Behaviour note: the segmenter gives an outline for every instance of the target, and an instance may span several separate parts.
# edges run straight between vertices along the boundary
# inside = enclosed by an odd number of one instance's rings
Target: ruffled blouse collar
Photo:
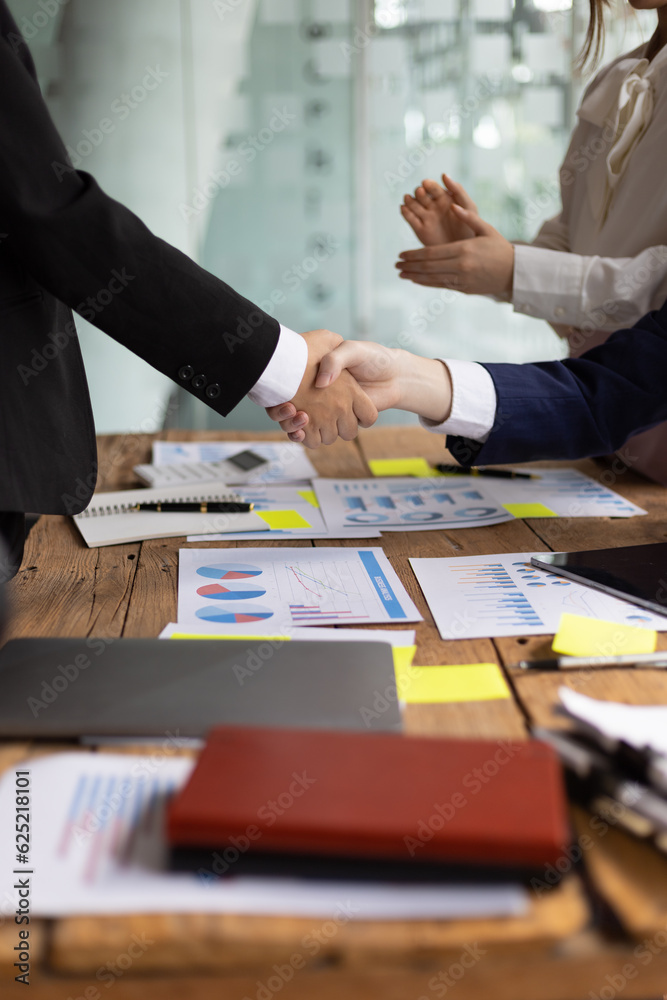
[[[604,223],[616,188],[624,173],[631,156],[651,121],[655,98],[654,83],[656,78],[667,66],[667,46],[663,47],[650,62],[643,54],[647,49],[648,43],[611,66],[602,79],[585,97],[578,111],[579,118],[601,128],[604,145],[599,154],[606,156],[605,182],[592,192],[594,213],[600,224]]]

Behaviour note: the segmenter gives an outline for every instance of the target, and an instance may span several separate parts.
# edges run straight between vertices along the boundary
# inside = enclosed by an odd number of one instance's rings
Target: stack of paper
[[[165,740],[164,752],[150,757],[69,753],[29,761],[31,808],[30,870],[31,912],[39,918],[68,915],[167,912],[280,914],[335,919],[338,924],[365,919],[465,919],[524,915],[528,908],[528,895],[522,887],[510,884],[488,885],[387,884],[258,877],[217,878],[220,862],[193,874],[177,874],[167,871],[164,824],[167,800],[186,782],[194,761],[174,756],[179,750],[178,738]],[[7,908],[18,911],[20,899],[16,873],[15,768],[10,769],[0,783],[0,892]]]

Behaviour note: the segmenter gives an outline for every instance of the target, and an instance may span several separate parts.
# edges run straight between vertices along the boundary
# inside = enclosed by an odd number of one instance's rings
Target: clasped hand
[[[321,361],[340,345],[344,343],[341,336],[328,330],[320,329],[303,334],[308,346],[308,359],[305,373],[294,401],[266,409],[271,419],[281,421],[292,420],[298,411],[304,418],[299,425],[299,434],[297,440],[303,441],[308,448],[316,448],[323,444],[331,444],[339,437],[350,441],[356,436],[359,426],[368,427],[374,423],[378,415],[377,407],[350,373],[341,370],[340,377],[324,385],[316,382]],[[297,428],[290,426],[290,431]]]
[[[451,382],[448,370],[441,361],[418,357],[400,349],[393,349],[371,342],[344,341],[322,358],[315,381],[315,393],[328,393],[343,379],[352,378],[377,411],[395,407],[416,413],[439,424],[448,417],[451,407]],[[280,422],[281,427],[293,441],[309,443],[309,434],[313,411],[302,411],[296,399],[291,403],[271,408],[267,411],[272,418]]]

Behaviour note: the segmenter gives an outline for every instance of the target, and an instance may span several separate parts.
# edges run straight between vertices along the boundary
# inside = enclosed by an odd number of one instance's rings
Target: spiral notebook
[[[154,538],[185,536],[191,534],[206,534],[261,531],[266,531],[267,523],[255,513],[215,513],[131,511],[130,507],[138,503],[180,501],[200,503],[206,501],[234,502],[244,500],[235,492],[222,492],[209,484],[210,488],[193,489],[192,485],[159,489],[143,489],[96,493],[87,509],[73,518],[88,547],[95,547],[133,542]]]

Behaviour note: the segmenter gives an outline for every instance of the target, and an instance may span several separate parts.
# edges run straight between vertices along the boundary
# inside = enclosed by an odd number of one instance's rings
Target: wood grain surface
[[[667,866],[664,859],[617,830],[609,830],[577,865],[570,865],[561,883],[531,892],[529,916],[510,920],[347,923],[313,955],[305,954],[303,939],[324,922],[234,915],[143,915],[34,921],[31,997],[96,1000],[107,992],[97,973],[124,951],[133,934],[145,934],[152,942],[145,955],[112,984],[115,1000],[209,1000],[266,1000],[269,978],[296,953],[304,952],[305,968],[270,994],[296,1000],[345,996],[349,1000],[434,1000],[451,968],[456,997],[467,1000],[588,1000],[615,983],[624,1000],[654,1000],[667,992],[667,938],[648,963],[636,954],[637,941],[667,929]],[[528,673],[512,668],[519,659],[548,655],[551,637],[441,641],[408,560],[413,556],[436,557],[591,548],[666,540],[665,491],[633,474],[588,461],[574,465],[647,509],[647,516],[628,519],[586,518],[533,519],[474,529],[389,534],[368,543],[381,546],[425,619],[417,627],[417,664],[498,662],[512,687],[513,698],[499,701],[409,706],[404,715],[405,731],[434,736],[520,740],[528,738],[530,725],[566,726],[558,711],[558,686],[565,684],[590,695],[635,704],[667,704],[667,671],[631,669]],[[21,571],[11,585],[12,619],[8,636],[62,636],[153,637],[176,616],[178,549],[188,545],[184,539],[156,539],[137,544],[88,549],[69,518],[43,516],[30,534]],[[350,478],[368,475],[368,458],[424,456],[432,462],[448,460],[440,439],[418,428],[393,427],[362,432],[356,442],[342,442],[309,454],[320,475]],[[108,490],[138,486],[132,466],[149,460],[153,435],[115,435],[99,439],[99,487]],[[25,996],[11,980],[16,927],[6,914],[0,921],[0,997]],[[0,770],[63,747],[0,742]],[[160,436],[168,440],[256,439],[253,433],[171,432]],[[476,945],[484,953],[458,982],[461,954]],[[577,834],[589,829],[590,817],[576,813]],[[330,542],[281,543],[309,548]],[[227,543],[234,548],[268,543]],[[353,547],[357,539],[332,543]],[[196,547],[221,547],[212,541]]]

